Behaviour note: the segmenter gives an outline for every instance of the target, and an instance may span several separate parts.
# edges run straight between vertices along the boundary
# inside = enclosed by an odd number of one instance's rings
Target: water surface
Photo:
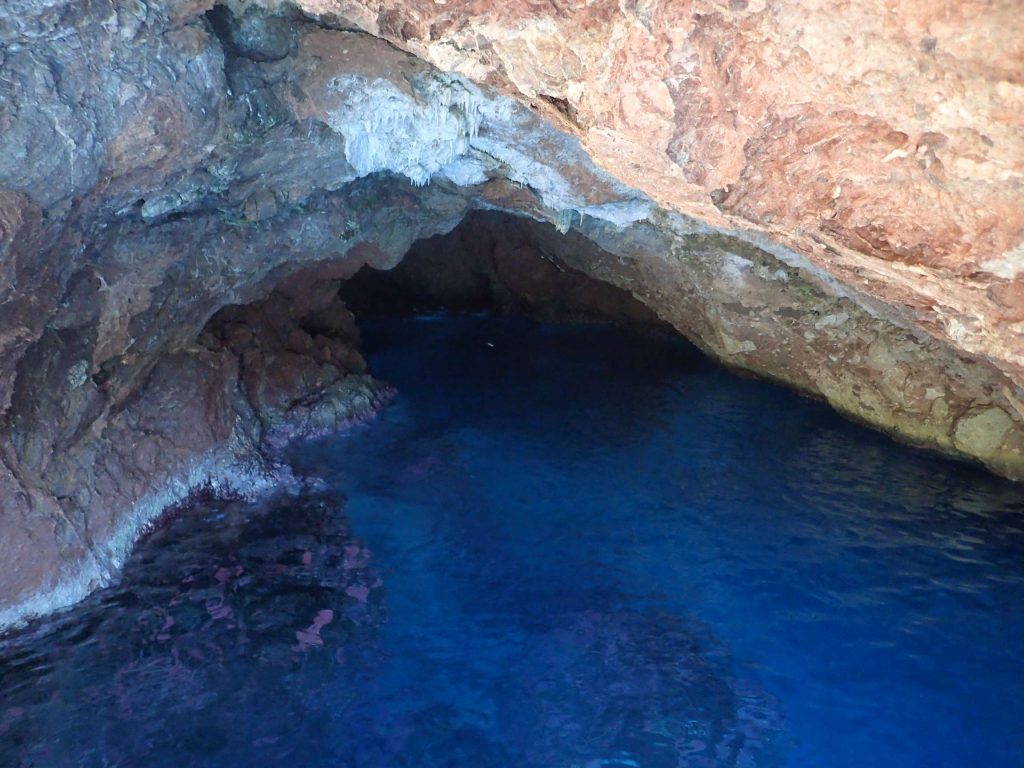
[[[140,546],[119,585],[0,648],[0,765],[25,766],[535,766],[547,768],[614,766],[1019,766],[1024,764],[1024,659],[1024,491],[987,474],[912,451],[836,417],[824,406],[764,383],[742,380],[721,371],[681,342],[602,327],[558,327],[490,317],[378,321],[363,327],[372,368],[402,393],[372,425],[297,450],[296,467],[327,479],[321,495],[261,505],[207,504],[178,519]]]

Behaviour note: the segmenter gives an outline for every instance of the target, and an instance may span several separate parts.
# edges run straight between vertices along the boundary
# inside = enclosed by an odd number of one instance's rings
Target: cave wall
[[[664,206],[720,228],[756,229],[863,293],[907,310],[915,325],[967,352],[987,357],[1019,383],[1024,366],[1024,17],[1018,0],[911,0],[876,3],[806,0],[596,0],[580,3],[519,0],[448,3],[422,0],[294,0],[310,13],[369,31],[447,71],[456,72],[527,102],[578,138],[596,164]],[[239,8],[260,5],[264,0],[233,0]]]
[[[451,231],[473,209],[515,214],[522,242],[567,268],[615,286],[726,364],[788,383],[904,440],[983,463],[1006,476],[1024,478],[1024,412],[1017,317],[1022,305],[1013,240],[1020,235],[1020,183],[1009,157],[1017,146],[1006,60],[984,69],[950,30],[909,59],[949,78],[950,103],[965,115],[966,84],[991,96],[991,109],[945,143],[923,139],[922,126],[949,116],[932,105],[903,139],[893,112],[874,121],[809,101],[803,113],[775,92],[786,83],[748,83],[750,67],[777,54],[780,43],[757,47],[805,4],[710,6],[700,14],[685,4],[589,3],[584,9],[516,2],[457,9],[432,3],[252,2],[10,0],[0,7],[0,553],[0,628],[75,601],[115,573],[133,541],[162,510],[202,487],[245,494],[287,480],[274,455],[290,438],[336,428],[375,409],[388,392],[366,375],[337,287],[364,265],[392,268],[416,241]],[[797,53],[777,72],[843,85],[845,76]],[[847,8],[831,21],[815,11],[808,29],[829,39],[858,21]],[[914,19],[896,18],[875,36],[905,43]],[[967,156],[985,178],[968,182],[950,173]],[[999,30],[991,47],[1000,58],[1015,44]],[[866,86],[850,95],[867,103],[889,92]],[[915,75],[901,71],[889,87],[912,88]],[[828,221],[806,217],[830,204]],[[1006,13],[997,3],[978,14]]]

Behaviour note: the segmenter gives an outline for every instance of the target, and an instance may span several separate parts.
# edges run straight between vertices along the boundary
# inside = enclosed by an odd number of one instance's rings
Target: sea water
[[[397,386],[399,395],[371,424],[294,449],[295,471],[325,480],[315,493],[261,503],[209,502],[180,514],[139,546],[120,581],[76,608],[0,643],[0,766],[340,766],[390,768],[781,766],[816,768],[1022,766],[1024,758],[1024,489],[980,471],[902,447],[784,389],[727,374],[680,340],[603,326],[561,326],[487,317],[435,317],[365,322],[363,342],[375,374]]]

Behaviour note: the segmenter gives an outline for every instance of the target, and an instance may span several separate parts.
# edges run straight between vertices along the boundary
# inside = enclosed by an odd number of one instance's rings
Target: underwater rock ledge
[[[350,316],[337,298],[338,287],[363,266],[393,268],[416,241],[450,232],[473,210],[519,216],[516,246],[622,290],[724,364],[785,383],[899,439],[1024,479],[1024,308],[1022,169],[1021,21],[1008,4],[995,4],[960,27],[917,8],[883,23],[868,11],[795,0],[772,10],[760,3],[717,3],[696,15],[684,4],[591,3],[581,10],[514,1],[466,12],[428,2],[169,0],[129,6],[65,0],[15,0],[0,7],[0,559],[0,627],[71,603],[109,578],[147,522],[199,486],[249,493],[281,479],[267,457],[297,434],[316,434],[373,411],[386,393],[365,374]],[[858,56],[846,38],[874,42],[875,56]],[[985,31],[985,61],[970,30]]]

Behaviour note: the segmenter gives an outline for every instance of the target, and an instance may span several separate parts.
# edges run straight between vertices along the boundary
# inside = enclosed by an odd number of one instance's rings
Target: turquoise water
[[[681,342],[609,328],[536,325],[524,320],[463,317],[365,323],[365,345],[375,373],[398,386],[400,394],[373,424],[298,449],[295,466],[327,481],[316,495],[260,505],[208,503],[175,520],[139,547],[121,582],[75,610],[0,645],[0,766],[536,766],[540,767],[661,766],[1024,766],[1024,489],[978,471],[918,453],[838,418],[826,407],[770,385],[731,377]]]

